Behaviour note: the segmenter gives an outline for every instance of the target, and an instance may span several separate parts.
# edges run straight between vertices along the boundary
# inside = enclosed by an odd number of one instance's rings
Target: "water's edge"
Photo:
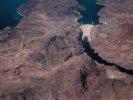
[[[0,30],[4,29],[6,27],[14,27],[20,22],[23,17],[19,12],[18,9],[22,4],[24,4],[26,0],[13,0],[15,1],[9,0],[3,0],[5,1],[0,1]]]

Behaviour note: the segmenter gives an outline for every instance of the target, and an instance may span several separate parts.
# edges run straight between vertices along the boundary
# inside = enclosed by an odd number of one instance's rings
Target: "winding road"
[[[34,40],[42,39],[46,37],[46,33],[45,35],[37,37],[34,37],[25,43],[24,42],[25,39],[23,35],[21,35],[22,39],[22,42],[21,40],[19,47],[21,48],[19,50],[13,53],[8,54],[4,55],[0,55],[0,57],[8,57],[13,56],[17,54],[18,54],[23,51],[25,46],[26,46],[26,44]]]

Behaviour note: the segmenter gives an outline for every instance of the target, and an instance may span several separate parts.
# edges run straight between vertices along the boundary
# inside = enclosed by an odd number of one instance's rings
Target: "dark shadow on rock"
[[[39,100],[36,96],[33,90],[31,89],[27,89],[19,93],[15,93],[3,94],[5,95],[0,96],[0,100]]]
[[[109,62],[104,59],[97,54],[99,53],[95,53],[94,49],[92,49],[89,42],[87,37],[84,37],[82,41],[82,44],[84,48],[84,52],[87,53],[88,57],[89,56],[94,60],[101,64],[103,64],[107,66],[116,66],[121,72],[126,73],[132,75],[133,75],[133,70],[130,70],[118,65],[114,63]]]

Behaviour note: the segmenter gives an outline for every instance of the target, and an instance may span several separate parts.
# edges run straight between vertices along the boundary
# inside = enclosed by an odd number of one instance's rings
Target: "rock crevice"
[[[100,57],[98,53],[95,53],[95,50],[91,48],[90,44],[87,37],[84,37],[82,41],[83,46],[85,54],[86,52],[88,56],[92,58],[92,59],[100,64],[104,64],[106,66],[114,66],[120,70],[118,71],[122,71],[121,72],[129,74],[129,75],[133,75],[133,70],[125,69],[127,68],[116,64],[112,62],[106,61],[108,60],[101,58],[103,57]]]

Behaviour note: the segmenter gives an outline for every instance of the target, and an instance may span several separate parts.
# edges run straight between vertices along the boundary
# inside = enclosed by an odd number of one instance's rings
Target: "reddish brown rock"
[[[133,9],[132,5],[133,1],[131,0],[103,0],[105,1],[99,0],[99,2],[97,3],[104,4],[106,7],[102,9],[99,13],[100,17],[100,23],[102,23],[102,24],[95,27],[93,29],[91,32],[91,45],[94,50],[104,59],[109,62],[112,62],[127,69],[133,69],[133,33],[132,35],[133,27]]]
[[[81,8],[77,1],[79,0],[62,0],[64,1],[56,0],[28,0],[20,9],[21,13],[25,16],[21,23],[16,27],[11,29],[7,28],[0,31],[0,68],[0,100],[133,100],[132,94],[133,88],[132,89],[133,82],[132,76],[125,73],[121,72],[114,66],[111,67],[100,64],[97,63],[84,53],[81,41],[82,37],[82,33],[79,26],[75,20],[79,17],[79,12]]]

